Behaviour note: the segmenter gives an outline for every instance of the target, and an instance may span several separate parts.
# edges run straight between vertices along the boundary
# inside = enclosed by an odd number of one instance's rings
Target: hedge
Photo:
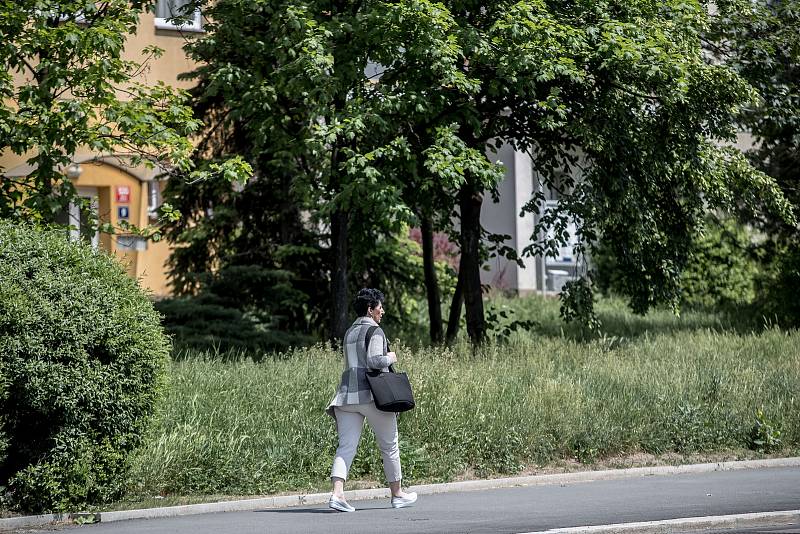
[[[83,243],[69,242],[63,230],[41,230],[0,220],[0,366],[6,391],[0,398],[3,417],[0,438],[7,440],[5,454],[0,456],[0,483],[4,505],[21,511],[37,513],[74,510],[109,501],[121,495],[130,453],[139,445],[163,385],[170,346],[148,297],[114,258]]]

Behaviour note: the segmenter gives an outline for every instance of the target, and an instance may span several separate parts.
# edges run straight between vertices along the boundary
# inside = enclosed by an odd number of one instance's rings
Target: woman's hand
[[[397,357],[395,352],[387,352],[387,355],[389,359],[390,364],[398,363],[397,362]]]

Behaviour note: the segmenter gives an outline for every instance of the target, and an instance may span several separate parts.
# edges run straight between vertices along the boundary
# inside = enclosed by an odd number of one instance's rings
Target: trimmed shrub
[[[35,513],[72,510],[112,500],[120,495],[131,451],[139,445],[162,386],[170,346],[149,299],[111,256],[93,250],[88,244],[68,242],[61,230],[38,230],[0,220],[0,369],[5,369],[6,396],[0,399],[7,442],[6,456],[0,465],[0,486],[5,486],[5,503],[20,510]]]

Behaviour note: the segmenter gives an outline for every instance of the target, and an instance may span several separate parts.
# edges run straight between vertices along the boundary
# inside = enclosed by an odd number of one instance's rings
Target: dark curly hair
[[[366,316],[369,308],[374,308],[385,301],[385,295],[377,289],[365,288],[359,291],[354,301],[354,307],[358,316]]]

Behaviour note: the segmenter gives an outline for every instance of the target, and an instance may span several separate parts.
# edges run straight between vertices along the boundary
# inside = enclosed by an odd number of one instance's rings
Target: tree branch
[[[633,90],[622,85],[612,81],[613,82],[609,82],[610,86],[611,86],[621,91],[636,97],[643,98],[652,101],[658,102],[662,102],[662,99],[660,97],[652,95],[647,95]]]

